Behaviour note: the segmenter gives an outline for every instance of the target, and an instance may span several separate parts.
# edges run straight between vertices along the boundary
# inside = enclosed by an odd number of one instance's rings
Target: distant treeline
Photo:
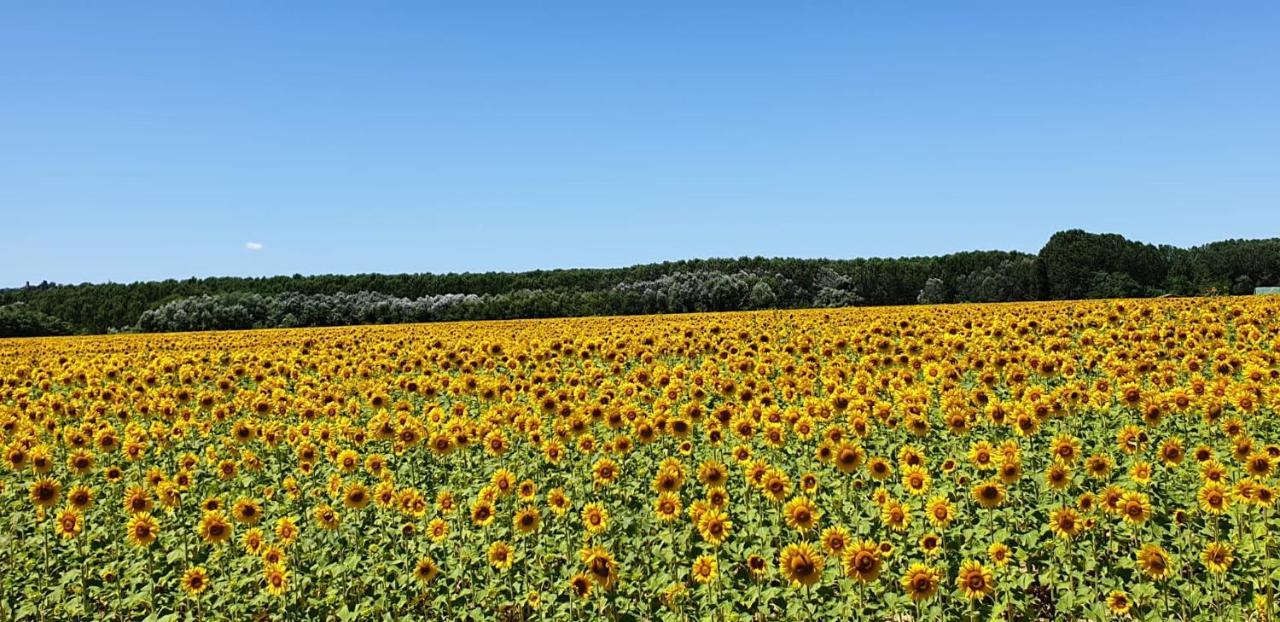
[[[855,260],[760,258],[684,260],[611,269],[579,269],[441,274],[280,276],[267,278],[224,277],[121,284],[40,285],[0,290],[0,337],[129,331],[172,331],[365,324],[470,319],[493,319],[955,302],[979,302],[1250,293],[1255,286],[1280,284],[1280,238],[1223,241],[1190,248],[1145,244],[1114,235],[1071,230],[1055,233],[1037,255],[1003,251],[973,251],[930,257]]]

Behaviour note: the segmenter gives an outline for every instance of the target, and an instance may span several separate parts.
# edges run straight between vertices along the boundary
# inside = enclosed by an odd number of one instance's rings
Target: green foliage
[[[63,335],[70,334],[73,330],[67,323],[57,318],[33,309],[22,303],[0,306],[0,337],[17,337]]]
[[[1280,283],[1280,239],[1230,240],[1189,248],[1149,245],[1116,235],[1071,230],[1055,233],[1037,255],[1002,251],[972,251],[932,257],[872,258],[842,260],[747,257],[688,260],[606,269],[572,269],[519,272],[325,275],[258,278],[224,277],[146,282],[64,285],[48,283],[0,291],[0,335],[99,333],[140,327],[146,330],[196,330],[274,326],[308,326],[469,319],[493,319],[638,314],[720,310],[914,304],[921,300],[923,285],[935,278],[945,286],[929,288],[929,302],[995,302],[1171,294],[1250,293],[1253,287]],[[364,295],[382,299],[375,305],[321,313],[303,303],[330,300],[322,297]],[[467,301],[443,311],[405,311],[405,305],[465,297]],[[145,316],[149,311],[168,315],[162,323]],[[15,312],[14,302],[27,305]]]

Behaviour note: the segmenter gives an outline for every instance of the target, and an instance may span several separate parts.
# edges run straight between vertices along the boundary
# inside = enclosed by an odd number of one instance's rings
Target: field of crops
[[[1030,619],[1268,619],[1276,610],[1275,476],[1279,459],[1280,298],[1215,299],[884,308],[0,341],[0,619],[432,619],[521,620]]]

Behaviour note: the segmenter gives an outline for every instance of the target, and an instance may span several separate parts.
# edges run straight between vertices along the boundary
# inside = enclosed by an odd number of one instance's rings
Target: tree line
[[[64,285],[50,283],[0,290],[0,337],[131,331],[172,331],[411,322],[471,319],[499,319],[956,302],[986,302],[1251,293],[1256,286],[1280,284],[1280,238],[1222,241],[1189,248],[1147,244],[1115,235],[1071,230],[1055,233],[1037,254],[1006,251],[973,251],[926,257],[841,259],[739,258],[685,260],[606,269],[566,269],[519,272],[323,275],[256,278],[224,277],[149,282]]]

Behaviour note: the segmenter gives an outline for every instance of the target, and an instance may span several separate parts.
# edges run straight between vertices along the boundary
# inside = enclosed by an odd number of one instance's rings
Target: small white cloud
[[[264,244],[257,242],[246,242],[245,245],[246,250],[253,251],[260,251],[264,249]]]

